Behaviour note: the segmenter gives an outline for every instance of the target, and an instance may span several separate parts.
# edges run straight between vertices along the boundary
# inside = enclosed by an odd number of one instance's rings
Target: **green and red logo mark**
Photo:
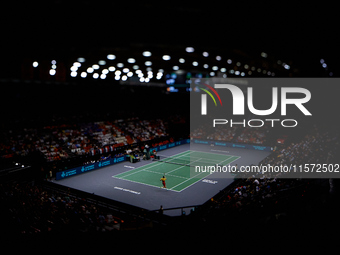
[[[201,114],[206,116],[207,110],[206,104],[207,100],[206,94],[202,94],[201,97],[202,102],[201,106]],[[213,92],[217,97],[222,107],[222,102],[220,97],[216,90],[214,88],[207,84],[203,83],[204,87],[205,86]],[[212,93],[206,89],[204,88],[198,88],[201,90],[207,93],[213,100],[215,104],[216,107],[217,105],[217,103]]]

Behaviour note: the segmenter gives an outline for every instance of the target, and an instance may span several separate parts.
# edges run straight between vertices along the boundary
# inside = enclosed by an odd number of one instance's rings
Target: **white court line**
[[[176,187],[190,180],[199,175],[203,173],[204,172],[201,172],[196,175],[178,184],[171,188],[170,190],[172,190]],[[181,191],[184,190],[183,188]]]
[[[150,163],[153,165],[143,169],[141,169],[132,173],[125,175],[121,177],[116,177],[119,178],[124,178],[131,175],[142,171],[148,169],[158,166],[165,163],[166,162],[152,162],[154,163]],[[185,153],[189,152],[190,155],[191,151],[186,151],[188,152],[183,152]],[[177,158],[184,156],[185,156],[187,155],[184,155],[180,156]],[[139,167],[142,168],[143,168],[143,166]],[[183,153],[178,153],[181,154]],[[134,170],[129,170],[132,171]],[[118,173],[117,175],[119,175]],[[160,164],[157,164],[158,163]]]
[[[127,181],[139,184],[148,186],[153,187],[160,189],[164,189],[165,188],[162,188],[159,186],[148,184],[135,181],[121,178],[113,176],[112,176],[113,178],[120,179],[120,180]],[[181,192],[179,191],[168,189],[165,190],[169,190],[175,192]]]
[[[187,179],[187,177],[173,175],[169,174],[171,172],[179,169],[184,167],[186,166],[182,166],[180,167],[168,172],[165,172],[165,176],[166,175],[172,176],[174,177],[183,178]],[[164,175],[164,173],[160,172],[158,172],[147,170],[142,170],[148,172],[155,173],[159,174]]]
[[[189,180],[194,178],[200,174],[204,173],[205,172],[201,172],[196,175],[190,178],[175,186],[170,189],[171,190],[176,187],[187,181],[189,181]],[[200,178],[200,179],[193,183],[187,186],[183,189],[177,192],[180,192],[195,184],[204,178]],[[230,164],[239,159],[240,158],[242,157],[239,156],[232,156],[235,157],[239,157],[235,159],[229,163],[227,164]],[[213,174],[211,173],[206,176]],[[205,175],[204,179],[206,177]],[[230,159],[229,157],[228,159]]]
[[[242,157],[239,156],[230,156],[228,159],[224,160],[217,164],[221,165],[222,163],[223,162],[228,160],[233,157],[237,157],[238,158],[234,160],[229,163],[227,164],[229,164]]]

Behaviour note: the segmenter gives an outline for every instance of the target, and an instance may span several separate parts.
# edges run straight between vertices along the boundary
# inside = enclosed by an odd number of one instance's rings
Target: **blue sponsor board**
[[[97,162],[93,164],[79,167],[64,171],[56,173],[56,180],[58,180],[71,176],[94,170],[103,167],[107,166],[121,162],[126,161],[126,156],[124,155],[125,156],[117,157],[108,160]],[[183,139],[185,140],[178,141],[164,145],[157,146],[153,148],[150,149],[151,151],[154,150],[158,151],[184,144],[186,144],[190,143],[190,139]]]
[[[204,144],[209,144],[209,141],[201,140],[196,140],[198,139],[194,140],[195,143]]]
[[[57,172],[56,175],[56,180],[58,180],[75,175],[90,171],[114,164],[121,162],[126,160],[126,156],[120,156],[122,157],[118,157],[111,159],[102,161],[94,163],[94,164],[87,165],[60,172]]]
[[[209,140],[210,141],[196,139],[195,138],[194,143],[201,144],[212,144],[218,146],[231,147],[236,148],[240,148],[256,150],[267,151],[272,151],[273,149],[272,147],[268,146],[262,146],[245,144],[235,143],[226,142]]]

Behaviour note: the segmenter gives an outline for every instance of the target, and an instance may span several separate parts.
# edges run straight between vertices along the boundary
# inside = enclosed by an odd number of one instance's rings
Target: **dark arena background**
[[[295,2],[294,7],[265,1],[248,3],[242,2],[211,6],[207,3],[171,2],[157,6],[150,3],[131,4],[112,1],[79,1],[71,2],[59,0],[41,4],[25,2],[19,5],[12,4],[2,19],[4,45],[1,49],[0,96],[1,121],[0,126],[0,185],[1,215],[0,220],[2,236],[35,237],[50,238],[51,243],[58,242],[58,238],[75,235],[125,236],[128,232],[138,235],[157,233],[202,233],[209,231],[230,236],[263,233],[306,235],[339,230],[339,179],[307,178],[283,179],[270,176],[231,174],[222,178],[207,175],[196,177],[188,173],[190,156],[219,164],[241,165],[278,164],[288,160],[297,164],[308,160],[325,159],[333,163],[339,163],[339,88],[331,92],[321,87],[312,92],[312,100],[307,107],[320,118],[317,124],[303,121],[294,130],[280,127],[270,128],[239,128],[190,130],[190,83],[193,78],[320,78],[335,79],[339,78],[338,38],[333,27],[336,22],[332,7],[325,4],[310,6],[308,14],[303,10],[308,7]],[[333,119],[317,111],[321,105],[332,113]],[[163,188],[160,179],[165,175],[167,188]],[[235,145],[231,147],[219,146],[223,141]],[[259,147],[269,150],[252,150]]]

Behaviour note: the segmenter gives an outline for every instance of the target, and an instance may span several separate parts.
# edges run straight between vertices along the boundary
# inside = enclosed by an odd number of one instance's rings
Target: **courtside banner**
[[[118,157],[116,157],[98,162],[82,166],[67,170],[59,172],[56,173],[56,180],[64,179],[65,178],[84,173],[90,171],[94,170],[107,166],[126,161],[126,155]],[[159,151],[163,150],[177,146],[190,143],[190,139],[182,139],[184,140],[177,141],[163,145],[157,146],[150,149],[151,150]]]
[[[190,83],[190,136],[192,141],[200,141],[190,143],[192,152],[201,149],[211,153],[223,154],[226,160],[220,160],[220,156],[215,156],[220,162],[210,160],[215,157],[207,153],[207,158],[192,158],[191,177],[197,176],[203,171],[207,171],[217,177],[229,177],[234,175],[246,177],[291,178],[340,178],[339,135],[340,125],[339,121],[340,99],[340,78],[241,78],[191,78]],[[227,157],[237,157],[237,160],[229,161]]]
[[[116,157],[98,162],[82,166],[67,170],[59,172],[56,173],[56,180],[64,179],[65,178],[84,173],[90,171],[94,170],[107,166],[121,162],[126,161],[126,156],[124,155],[125,156]]]

